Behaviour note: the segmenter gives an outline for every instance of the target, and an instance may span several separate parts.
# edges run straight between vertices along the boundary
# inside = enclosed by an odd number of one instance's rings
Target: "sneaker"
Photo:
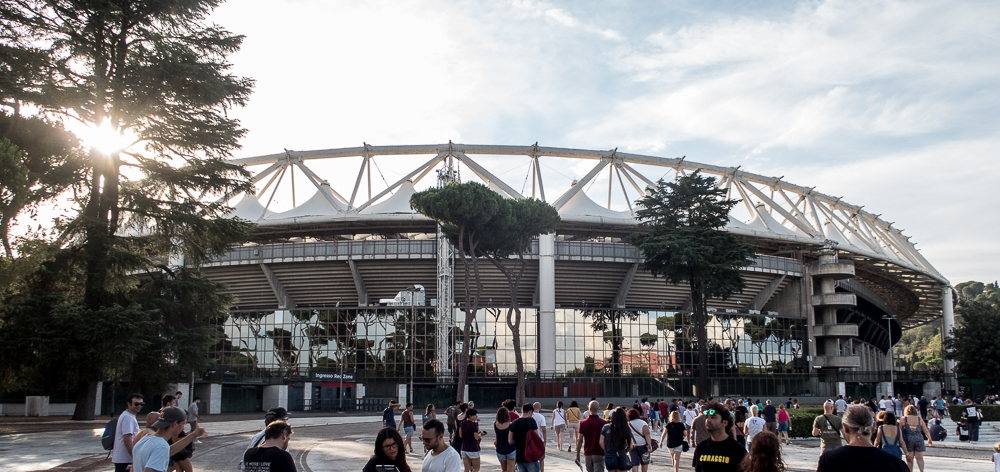
[[[572,446],[569,446],[568,450],[566,451],[568,452],[572,452]]]
[[[195,444],[202,444],[202,441],[198,440],[197,441],[196,439]]]

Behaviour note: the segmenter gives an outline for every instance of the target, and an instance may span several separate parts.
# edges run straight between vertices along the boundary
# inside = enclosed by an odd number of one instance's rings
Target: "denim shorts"
[[[618,453],[614,455],[605,455],[605,466],[607,470],[630,470],[632,466],[632,463],[628,453],[624,451],[618,451]]]
[[[415,427],[413,426],[404,426],[404,432],[405,436],[410,437],[414,434]]]
[[[788,433],[789,431],[789,422],[785,421],[780,421],[782,422],[778,422],[777,431],[779,433]]]
[[[498,459],[498,461],[512,460],[516,460],[516,450],[508,454],[504,454],[498,453],[496,454]]]

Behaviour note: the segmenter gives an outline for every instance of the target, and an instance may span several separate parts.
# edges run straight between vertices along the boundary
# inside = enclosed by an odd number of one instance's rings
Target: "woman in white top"
[[[650,455],[649,444],[651,443],[650,430],[647,422],[640,418],[641,412],[635,409],[631,409],[628,414],[629,422],[629,428],[634,440],[634,446],[629,454],[632,461],[632,471],[641,466],[641,472],[647,472],[648,466],[650,462]]]
[[[566,411],[563,407],[563,402],[558,400],[556,407],[553,411],[552,416],[552,425],[556,434],[557,449],[562,452],[563,434],[566,428],[567,421],[566,420]]]
[[[746,436],[747,448],[749,450],[754,436],[764,430],[765,420],[757,415],[759,410],[756,405],[752,405],[750,408],[751,417],[746,420],[744,427],[744,432]]]

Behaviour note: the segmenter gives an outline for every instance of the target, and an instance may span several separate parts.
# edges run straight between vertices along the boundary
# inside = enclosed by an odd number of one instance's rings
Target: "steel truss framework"
[[[768,177],[729,167],[692,162],[684,158],[667,158],[610,151],[569,149],[539,146],[475,145],[448,143],[435,145],[364,146],[329,150],[295,151],[232,160],[238,165],[267,167],[252,177],[255,184],[265,183],[259,190],[236,205],[238,214],[265,227],[293,226],[303,221],[295,209],[278,214],[269,210],[277,187],[290,169],[297,168],[321,196],[329,210],[320,219],[310,218],[310,224],[376,218],[373,206],[385,201],[404,186],[409,189],[441,166],[450,171],[455,163],[462,165],[497,192],[511,198],[538,198],[553,205],[560,213],[566,227],[593,225],[625,227],[636,225],[632,205],[624,212],[610,211],[612,186],[617,186],[629,202],[627,187],[640,196],[655,181],[632,166],[650,166],[678,176],[697,171],[717,178],[717,186],[726,189],[730,198],[740,198],[750,217],[749,222],[732,218],[726,230],[753,240],[765,252],[811,251],[826,244],[835,244],[841,257],[855,260],[860,281],[877,282],[879,295],[899,309],[903,328],[921,325],[940,317],[942,312],[942,288],[951,285],[920,253],[901,230],[859,206],[805,187],[783,181],[783,177]],[[547,195],[539,158],[550,157],[595,161],[593,167],[560,196]],[[476,156],[516,156],[528,158],[532,194],[524,196],[476,160]],[[372,196],[371,167],[376,156],[409,156],[432,156],[427,160],[417,159],[417,165],[402,178]],[[336,189],[306,164],[311,161],[362,157],[353,188]],[[586,197],[584,189],[606,170],[609,178],[607,210],[588,211],[599,205],[567,207],[569,202]],[[369,199],[361,200],[366,172]]]

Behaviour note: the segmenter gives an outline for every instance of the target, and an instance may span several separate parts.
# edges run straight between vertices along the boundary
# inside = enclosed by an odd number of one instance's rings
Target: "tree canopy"
[[[962,321],[954,330],[952,336],[945,339],[946,358],[956,360],[958,370],[963,377],[985,379],[992,385],[1000,384],[1000,306],[979,301],[970,301],[960,305],[956,311],[962,316]]]
[[[147,362],[163,358],[194,370],[214,342],[208,326],[227,307],[227,299],[213,296],[221,288],[194,272],[176,271],[165,262],[172,256],[182,256],[185,265],[194,266],[248,238],[252,223],[224,218],[228,197],[252,189],[245,170],[226,161],[246,131],[226,111],[244,104],[251,92],[252,80],[230,74],[226,56],[239,50],[243,38],[206,21],[219,0],[168,0],[153,2],[134,0],[19,0],[0,4],[5,42],[0,50],[5,74],[0,83],[0,104],[19,114],[25,102],[51,119],[79,123],[92,130],[102,129],[118,136],[121,142],[103,150],[90,143],[82,172],[82,189],[73,200],[78,215],[60,226],[60,244],[51,247],[54,274],[46,277],[62,290],[47,298],[39,283],[25,284],[34,290],[5,298],[3,317],[15,320],[19,311],[34,307],[37,313],[85,313],[92,326],[105,326],[131,319],[122,327],[134,335],[110,331],[99,346],[104,354],[114,353],[114,363],[107,355],[91,356],[96,348],[84,330],[63,332],[65,355],[81,361],[68,363],[67,381],[76,381],[78,403],[74,419],[92,419],[97,381],[110,377],[122,361]],[[17,334],[15,323],[5,323],[0,336],[7,343]],[[175,316],[176,306],[166,306],[163,300],[175,300],[190,311],[187,318]],[[156,341],[165,336],[180,340],[184,346],[172,346]]]
[[[715,179],[696,172],[679,177],[675,182],[658,181],[656,188],[651,188],[638,203],[637,217],[642,221],[640,231],[630,235],[626,240],[636,246],[644,256],[644,268],[657,277],[663,277],[668,284],[675,285],[685,283],[689,285],[699,353],[698,395],[704,397],[708,391],[708,358],[706,301],[712,298],[725,299],[743,290],[745,285],[739,270],[753,264],[757,249],[724,230],[730,210],[740,201],[726,198],[726,190],[715,186]]]
[[[485,229],[493,222],[506,225],[510,217],[510,208],[501,196],[484,185],[474,182],[459,183],[453,182],[446,185],[414,193],[410,200],[411,207],[418,212],[438,222],[450,242],[456,246],[464,268],[465,302],[463,306],[465,317],[462,340],[462,347],[457,364],[459,377],[456,396],[460,401],[463,397],[473,346],[471,342],[471,330],[480,302],[482,288],[478,255],[483,238],[491,237]]]

